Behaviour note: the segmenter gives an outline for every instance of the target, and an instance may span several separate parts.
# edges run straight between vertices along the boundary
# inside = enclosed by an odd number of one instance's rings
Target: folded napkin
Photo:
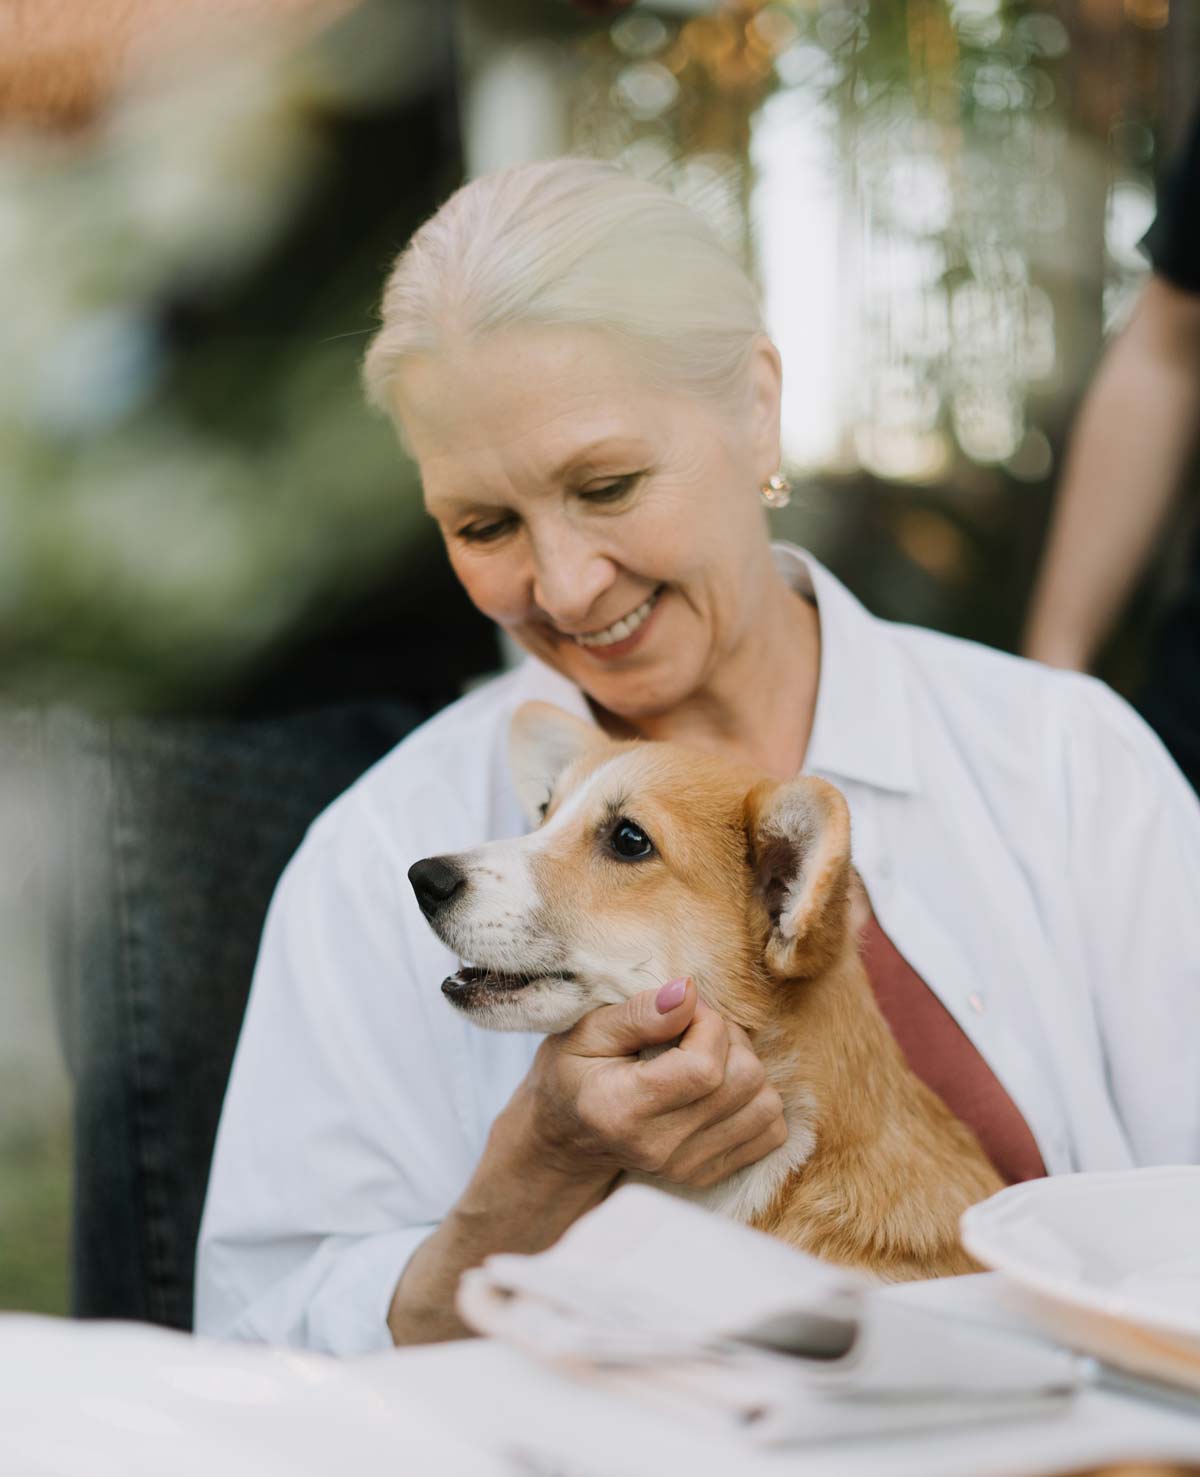
[[[881,1297],[879,1287],[861,1274],[824,1263],[772,1238],[648,1186],[625,1185],[573,1226],[553,1248],[536,1256],[496,1255],[461,1278],[457,1307],[468,1325],[576,1376],[744,1433],[757,1443],[815,1441],[1060,1409],[1082,1382],[1084,1362],[1044,1343],[983,1324]]]

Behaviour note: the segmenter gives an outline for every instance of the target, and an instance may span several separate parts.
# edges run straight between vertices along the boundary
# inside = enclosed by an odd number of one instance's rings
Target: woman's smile
[[[642,644],[651,625],[651,619],[665,591],[665,585],[659,585],[648,598],[631,611],[604,628],[587,632],[575,633],[559,632],[587,651],[595,660],[610,661],[625,656]]]

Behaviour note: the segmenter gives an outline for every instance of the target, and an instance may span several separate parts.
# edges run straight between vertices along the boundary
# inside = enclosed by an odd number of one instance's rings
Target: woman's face
[[[474,603],[525,648],[571,679],[603,709],[635,723],[703,693],[725,662],[752,640],[773,571],[758,488],[778,466],[779,359],[765,338],[758,347],[742,412],[726,418],[698,399],[653,388],[640,378],[629,357],[603,335],[586,329],[526,326],[496,332],[446,358],[410,360],[397,375],[397,409],[420,467],[428,510],[441,528],[453,567]]]

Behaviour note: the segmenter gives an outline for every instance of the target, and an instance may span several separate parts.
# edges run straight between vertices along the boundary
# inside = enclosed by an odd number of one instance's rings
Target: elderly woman
[[[197,1327],[210,1333],[349,1352],[461,1334],[452,1299],[458,1274],[491,1252],[541,1250],[606,1193],[622,1168],[655,1165],[669,1181],[708,1185],[782,1143],[782,1112],[742,1029],[701,1003],[691,980],[662,981],[548,1039],[479,1031],[443,1001],[438,985],[457,966],[424,923],[405,876],[412,861],[524,830],[504,757],[511,713],[528,698],[551,700],[620,736],[675,740],[749,761],[780,778],[804,769],[836,783],[851,803],[855,860],[873,907],[863,952],[877,996],[913,1067],[971,1125],[1006,1178],[1200,1159],[1200,808],[1161,745],[1126,705],[1100,684],[933,633],[877,621],[804,550],[769,543],[764,504],[778,501],[780,366],[751,285],[698,217],[664,191],[599,163],[567,159],[487,176],[461,189],[417,234],[395,264],[365,371],[371,397],[389,412],[420,466],[427,505],[469,596],[529,653],[522,665],[456,703],[401,744],[320,818],[281,879],[268,920],[219,1137],[198,1262]],[[676,1039],[649,1091],[636,1051]]]

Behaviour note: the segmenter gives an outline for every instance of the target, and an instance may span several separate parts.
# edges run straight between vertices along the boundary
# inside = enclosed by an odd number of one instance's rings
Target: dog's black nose
[[[421,911],[427,918],[431,918],[465,885],[466,877],[449,859],[438,857],[421,859],[409,869],[407,875],[416,895]]]

